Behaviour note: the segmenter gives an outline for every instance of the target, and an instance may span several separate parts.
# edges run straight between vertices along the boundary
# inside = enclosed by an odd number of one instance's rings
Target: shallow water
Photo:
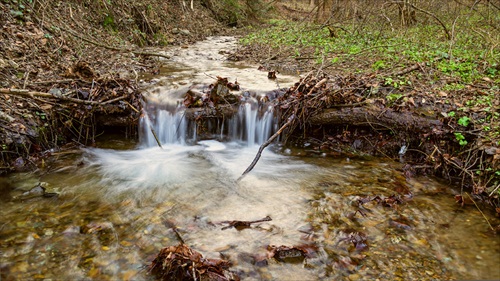
[[[195,139],[186,142],[175,138],[165,142],[162,149],[142,138],[142,143],[111,138],[98,143],[98,148],[87,148],[67,154],[57,154],[46,169],[37,173],[20,173],[11,175],[0,182],[11,187],[3,190],[0,212],[0,280],[40,279],[55,280],[151,280],[143,266],[151,262],[161,248],[179,244],[178,236],[165,224],[175,225],[186,244],[210,258],[220,258],[221,254],[233,263],[232,269],[244,280],[395,280],[500,279],[500,239],[492,234],[486,221],[473,205],[460,206],[454,202],[451,187],[428,178],[406,179],[402,176],[400,164],[376,159],[351,159],[315,156],[304,150],[273,146],[266,149],[256,167],[240,181],[236,181],[254,158],[258,145],[250,145],[240,139],[224,142],[213,140],[200,141]],[[237,72],[240,83],[255,91],[272,89],[276,84],[267,80],[266,73],[255,71],[255,67],[232,67],[217,50],[232,48],[234,43],[231,38],[216,38],[188,49],[174,50],[178,65],[182,59],[185,66],[166,66],[161,79],[147,89],[155,103],[167,104],[182,91],[188,80],[203,83],[213,80],[198,70],[203,69],[211,75],[229,76]],[[283,263],[270,258],[267,265],[255,262],[256,257],[267,255],[267,245],[299,246],[305,244],[316,246],[313,257],[297,263]],[[47,198],[13,199],[40,182],[47,182],[59,196]],[[222,230],[225,221],[262,219],[268,215],[273,219],[239,231],[233,228]],[[378,197],[382,200],[399,193],[403,201],[391,207],[375,200],[359,205],[359,200]],[[498,218],[487,216],[493,225],[500,224]],[[214,63],[201,60],[210,53]],[[283,86],[293,81],[291,77],[284,77]]]

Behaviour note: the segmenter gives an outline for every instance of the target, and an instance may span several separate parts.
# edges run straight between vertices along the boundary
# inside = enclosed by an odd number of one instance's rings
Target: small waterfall
[[[153,112],[145,112],[140,120],[140,142],[142,146],[149,147],[157,146],[157,142],[153,133],[154,130],[161,144],[178,144],[185,145],[187,137],[187,121],[184,117],[184,110],[181,106],[175,109],[176,110],[160,109],[156,108]]]
[[[259,145],[265,142],[271,135],[275,129],[275,120],[273,112],[273,107],[269,105],[259,105],[256,99],[250,99],[243,103],[239,107],[238,113],[228,120],[218,120],[214,123],[207,122],[206,129],[208,129],[214,138],[225,139],[229,139],[233,141],[246,142],[247,146]],[[155,132],[161,144],[184,144],[198,141],[198,124],[184,117],[184,113],[186,109],[181,105],[174,108],[161,108],[157,106],[148,105],[149,111],[144,113],[140,121],[140,142],[142,147],[151,147],[158,146],[153,131]]]
[[[270,136],[273,130],[274,121],[273,106],[259,105],[257,101],[252,99],[240,105],[238,114],[235,115],[230,121],[230,125],[229,129],[232,140],[242,141],[247,143],[247,146],[259,145],[266,141]]]

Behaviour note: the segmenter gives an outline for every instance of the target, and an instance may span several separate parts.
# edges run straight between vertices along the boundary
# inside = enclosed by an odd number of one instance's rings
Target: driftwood
[[[384,109],[367,106],[362,107],[344,108],[327,109],[309,118],[308,122],[312,125],[344,125],[367,126],[377,129],[387,129],[417,133],[421,133],[430,131],[434,128],[446,131],[443,127],[444,124],[438,120],[415,115],[410,112],[397,112],[391,109],[385,108]]]
[[[233,227],[238,230],[240,230],[251,227],[252,224],[263,222],[270,221],[272,220],[270,216],[266,216],[265,218],[257,220],[251,221],[240,221],[236,220],[232,221],[222,221],[221,223],[225,224],[229,224],[221,229],[222,230],[228,229]]]
[[[232,116],[238,112],[238,106],[236,105],[224,104],[220,104],[213,108],[207,107],[203,107],[189,108],[185,109],[185,113],[184,114],[186,119],[193,120],[200,118],[224,118]]]

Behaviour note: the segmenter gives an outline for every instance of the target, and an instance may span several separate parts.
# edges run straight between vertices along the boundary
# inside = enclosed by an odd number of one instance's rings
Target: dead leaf
[[[157,279],[162,280],[215,280],[220,281],[239,280],[238,276],[235,275],[228,271],[228,270],[231,265],[229,261],[216,259],[205,259],[200,253],[181,243],[180,245],[163,248],[149,266],[149,272],[156,276]],[[226,274],[232,277],[230,278],[226,277]]]

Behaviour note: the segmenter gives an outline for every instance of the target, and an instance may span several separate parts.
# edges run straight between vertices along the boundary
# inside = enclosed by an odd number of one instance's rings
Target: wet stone
[[[348,276],[348,279],[351,281],[356,281],[361,279],[361,276],[358,274],[352,274]]]

